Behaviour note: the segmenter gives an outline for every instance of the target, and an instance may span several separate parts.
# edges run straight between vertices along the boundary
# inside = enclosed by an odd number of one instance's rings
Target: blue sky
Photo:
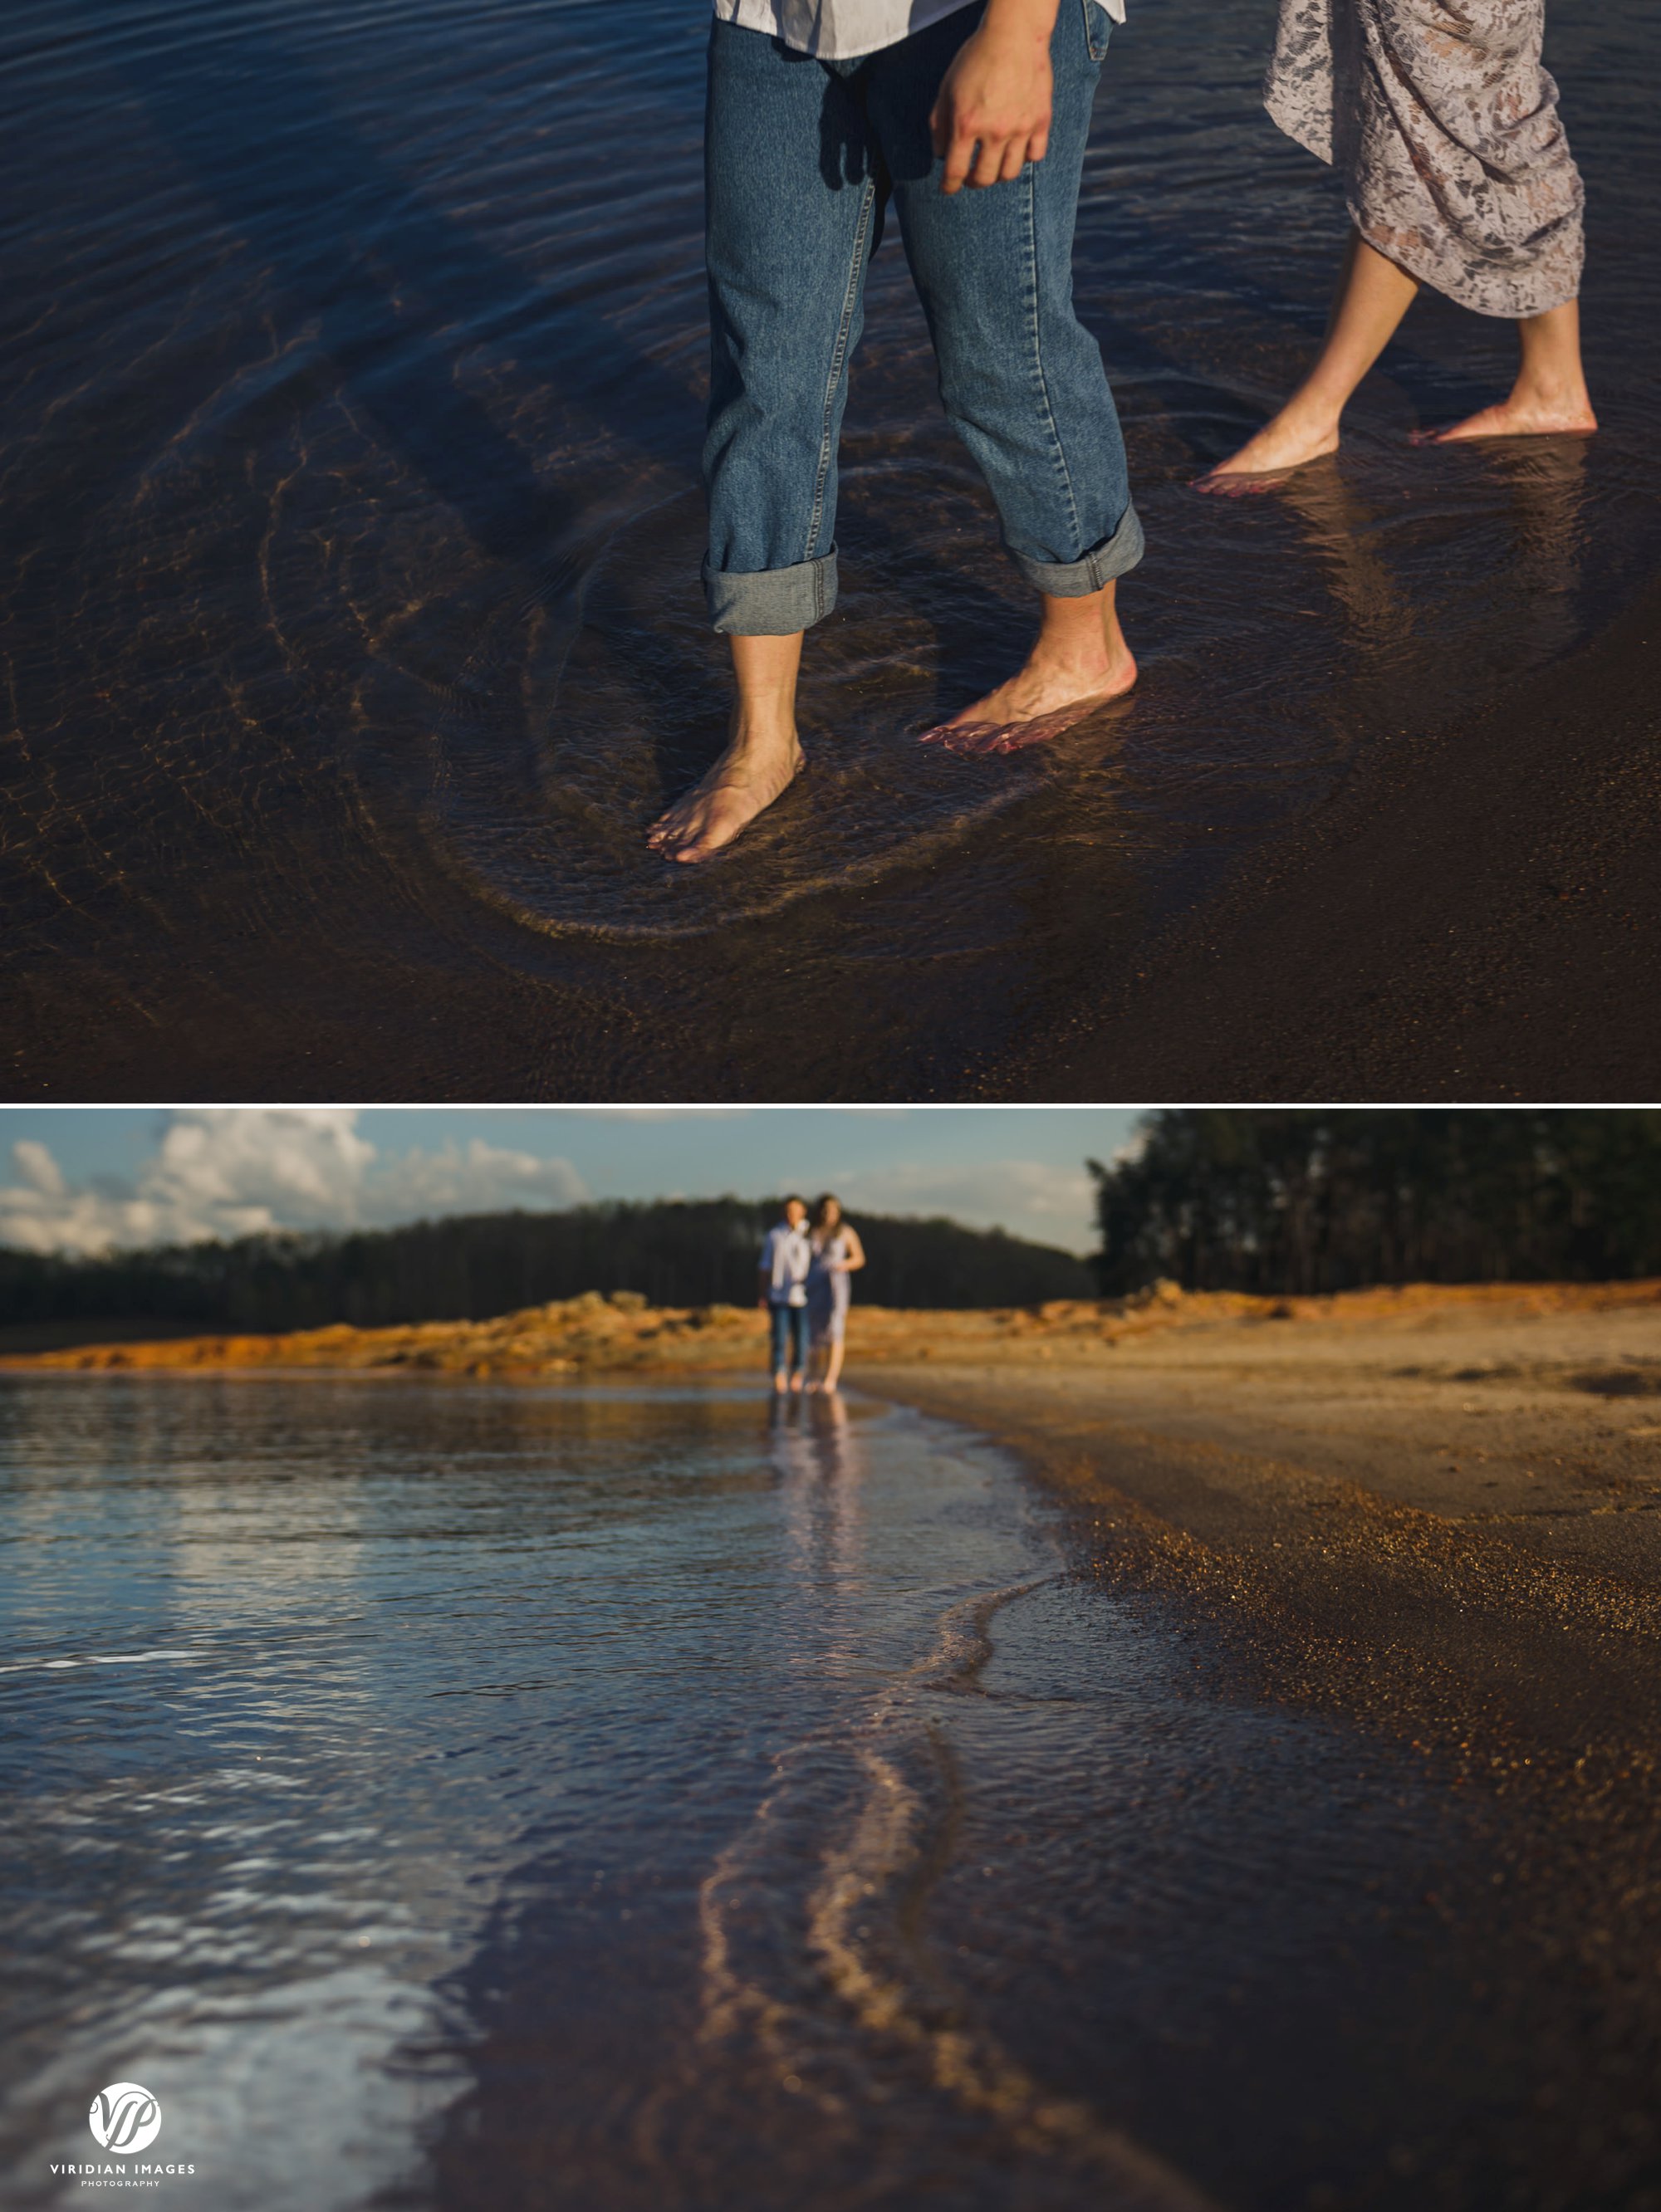
[[[1139,1117],[1133,1110],[1085,1108],[484,1109],[48,1109],[0,1108],[0,1242],[40,1250],[82,1249],[286,1227],[344,1228],[507,1206],[554,1206],[593,1199],[763,1194],[791,1187],[836,1188],[852,1212],[940,1212],[1084,1252],[1093,1245],[1086,1158],[1108,1158],[1131,1139]]]

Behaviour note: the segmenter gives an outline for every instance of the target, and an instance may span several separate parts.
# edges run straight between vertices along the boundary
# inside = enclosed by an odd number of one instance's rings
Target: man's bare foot
[[[1137,665],[1120,629],[1115,607],[1116,583],[1095,593],[1070,599],[1045,597],[1042,632],[1019,673],[941,724],[922,733],[922,741],[962,751],[1013,751],[1058,735],[1100,706],[1130,691],[1137,680]]]
[[[986,724],[1007,727],[1050,720],[1077,708],[1081,710],[1129,691],[1137,678],[1137,665],[1121,638],[1117,654],[1092,665],[1044,658],[1042,640],[1019,674],[952,717],[943,728]]]
[[[957,754],[1011,754],[1056,739],[1124,691],[1078,698],[1052,714],[1011,723],[957,720],[931,727],[920,733],[919,743],[939,744],[942,750]]]
[[[1340,443],[1338,423],[1329,415],[1299,406],[1295,402],[1288,404],[1235,453],[1198,480],[1199,489],[1227,490],[1268,488],[1244,480],[1278,477],[1336,452]]]
[[[733,842],[751,821],[780,797],[806,764],[794,725],[778,727],[764,734],[738,724],[727,748],[696,787],[667,810],[648,833],[648,843],[663,858],[684,864],[702,861]]]
[[[1594,433],[1599,426],[1584,386],[1579,392],[1551,397],[1515,392],[1506,399],[1443,429],[1416,433],[1413,443],[1438,444],[1494,437]]]

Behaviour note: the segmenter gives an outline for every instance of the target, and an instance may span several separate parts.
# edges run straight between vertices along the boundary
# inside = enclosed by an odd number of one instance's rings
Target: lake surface
[[[1378,749],[1457,715],[1583,639],[1654,569],[1661,520],[1650,490],[1661,176],[1652,101],[1661,34],[1649,0],[1553,5],[1549,52],[1591,196],[1587,342],[1601,436],[1427,453],[1406,439],[1505,388],[1511,330],[1427,298],[1357,405],[1347,456],[1280,498],[1220,503],[1191,487],[1285,392],[1320,330],[1344,222],[1330,176],[1272,129],[1256,100],[1273,11],[1266,0],[1145,0],[1112,45],[1080,213],[1076,289],[1118,392],[1151,554],[1123,597],[1146,680],[1136,699],[1036,754],[989,763],[917,750],[912,734],[1014,662],[1030,617],[977,479],[940,422],[927,339],[893,235],[876,259],[844,449],[844,602],[812,641],[802,710],[813,774],[719,866],[673,871],[646,854],[642,832],[721,744],[724,678],[697,593],[704,327],[699,173],[704,12],[695,0],[15,0],[0,29],[0,155],[8,283],[0,307],[0,624],[9,729],[0,962],[14,1096],[972,1097],[1140,958],[1151,937]]]
[[[40,1377],[0,1389],[1,1710],[4,2199],[20,2209],[80,2201],[49,2165],[96,2157],[85,2114],[101,2087],[136,2081],[161,2103],[155,2156],[195,2163],[156,2197],[214,2212],[331,2212],[331,2208],[1140,2208],[1534,2203],[1506,2155],[1515,2081],[1432,1912],[1467,1845],[1427,1771],[1329,1724],[1226,1693],[1179,1626],[1077,1577],[1066,1531],[1003,1453],[961,1429],[876,1403],[775,1412],[753,1392],[378,1385],[355,1379]]]

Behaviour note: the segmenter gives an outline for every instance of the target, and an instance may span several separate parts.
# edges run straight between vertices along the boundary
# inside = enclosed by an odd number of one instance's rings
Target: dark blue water
[[[1603,432],[1597,440],[1427,453],[1406,437],[1504,389],[1510,330],[1426,299],[1358,404],[1347,457],[1277,500],[1219,505],[1191,486],[1287,390],[1319,331],[1344,223],[1330,177],[1270,126],[1256,98],[1273,11],[1260,0],[1148,0],[1113,41],[1080,216],[1077,293],[1119,392],[1151,554],[1123,598],[1147,681],[1135,702],[1040,755],[978,763],[917,751],[908,733],[1012,664],[1029,617],[978,482],[946,431],[897,239],[878,258],[848,426],[844,604],[812,643],[803,710],[813,773],[721,866],[692,875],[652,861],[641,832],[721,742],[724,678],[697,591],[703,329],[698,177],[703,15],[695,0],[546,0],[490,6],[19,0],[1,26],[0,631],[9,731],[0,978],[19,1096],[965,1096],[1092,999],[1147,939],[1331,789],[1352,763],[1555,658],[1621,604],[1655,562],[1648,367],[1657,337],[1655,12],[1639,0],[1554,7],[1549,52],[1591,198],[1587,348]],[[781,1070],[779,1024],[815,1008]]]
[[[990,2208],[1412,2203],[1413,2158],[1470,2144],[1462,2073],[1469,2012],[1437,1964],[1441,1928],[1420,1902],[1465,1846],[1426,1774],[1326,1723],[1220,1695],[1175,1628],[1074,1579],[1060,1529],[1001,1452],[946,1425],[870,1404],[773,1412],[752,1395],[201,1378],[10,1380],[0,1394],[0,1758],[8,1814],[0,1852],[1,2165],[8,2206],[82,2201],[50,2166],[97,2157],[85,2116],[100,2087],[135,2081],[161,2101],[156,2157],[195,2164],[154,2200],[220,2212],[333,2212],[333,2208]]]

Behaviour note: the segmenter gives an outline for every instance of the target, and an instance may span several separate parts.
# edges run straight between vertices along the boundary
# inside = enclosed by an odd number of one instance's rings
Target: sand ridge
[[[1337,1364],[1368,1357],[1356,1349],[1362,1337],[1386,1346],[1404,1332],[1435,1340],[1447,1357],[1452,1336],[1490,1326],[1500,1333],[1487,1356],[1496,1370],[1512,1352],[1511,1328],[1551,1316],[1631,1315],[1661,1314],[1661,1279],[1610,1284],[1410,1285],[1309,1297],[1269,1297],[1232,1292],[1188,1293],[1167,1280],[1121,1299],[1053,1301],[1037,1307],[932,1310],[855,1305],[849,1356],[862,1366],[929,1360],[1092,1366],[1102,1352],[1147,1351],[1149,1340],[1163,1339],[1179,1370],[1232,1361],[1246,1370]],[[0,1369],[97,1370],[310,1368],[521,1377],[624,1371],[744,1370],[764,1358],[766,1321],[753,1306],[654,1307],[638,1292],[583,1295],[485,1318],[360,1328],[347,1323],[280,1333],[222,1331],[149,1340],[124,1330],[120,1341],[100,1341],[91,1322],[85,1340],[63,1348],[0,1355]],[[1546,1357],[1538,1334],[1527,1339],[1526,1356]],[[1578,1346],[1561,1355],[1572,1364],[1583,1357]],[[1290,1333],[1263,1323],[1302,1323]]]

